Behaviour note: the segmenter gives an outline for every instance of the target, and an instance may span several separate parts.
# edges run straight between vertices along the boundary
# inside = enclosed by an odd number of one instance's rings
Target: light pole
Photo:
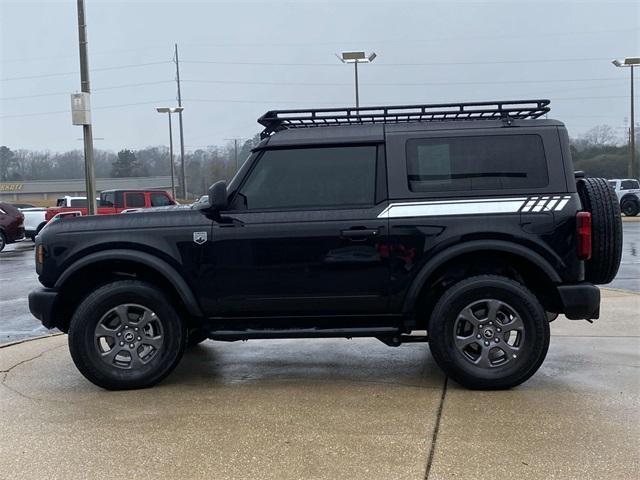
[[[637,166],[635,158],[635,130],[634,107],[634,66],[640,64],[640,57],[628,57],[621,61],[616,59],[611,62],[617,67],[630,67],[630,144],[630,162],[628,171],[630,178],[638,178]]]
[[[358,70],[358,63],[370,63],[377,57],[376,53],[372,52],[368,55],[362,51],[349,51],[347,52],[342,52],[340,55],[336,55],[342,63],[350,63],[354,64],[355,82],[355,92],[356,108],[359,108],[359,93]]]
[[[174,164],[173,153],[172,125],[171,116],[172,113],[179,113],[183,111],[185,107],[156,107],[156,111],[159,113],[167,113],[169,122],[169,137],[170,159],[171,185],[171,192],[174,199],[176,195],[175,192]]]

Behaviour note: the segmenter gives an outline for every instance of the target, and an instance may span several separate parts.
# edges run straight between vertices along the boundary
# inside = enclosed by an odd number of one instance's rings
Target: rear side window
[[[625,180],[621,181],[621,190],[625,190],[636,189],[640,188],[639,182],[636,180]]]
[[[530,188],[540,188],[548,185],[548,174],[542,139],[537,135],[495,135],[487,136],[415,139],[407,141],[407,161],[408,183],[410,190],[416,192],[486,190]]]
[[[347,147],[306,148],[275,150],[266,151],[258,161],[241,190],[235,203],[235,208],[245,209],[277,209],[371,205],[374,203],[376,167],[376,146],[351,146]]]
[[[126,206],[133,208],[144,207],[145,205],[144,193],[125,193]]]
[[[87,207],[87,203],[86,199],[74,199],[70,200],[70,207],[74,207],[85,208]]]
[[[151,206],[156,207],[172,205],[172,203],[170,199],[163,193],[152,193],[150,194]]]

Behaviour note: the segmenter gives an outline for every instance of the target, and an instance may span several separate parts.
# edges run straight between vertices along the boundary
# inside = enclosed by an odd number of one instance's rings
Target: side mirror
[[[209,209],[216,211],[222,211],[226,209],[228,205],[227,186],[225,181],[222,180],[215,183],[209,187],[208,191]]]

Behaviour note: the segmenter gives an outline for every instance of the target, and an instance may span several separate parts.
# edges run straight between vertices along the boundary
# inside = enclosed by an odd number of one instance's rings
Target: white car
[[[609,181],[609,185],[613,188],[620,203],[621,212],[626,216],[636,216],[640,211],[640,182],[636,179],[613,179]]]
[[[47,208],[32,207],[28,208],[20,208],[20,210],[24,216],[25,237],[29,238],[34,241],[36,236],[47,223],[45,219],[46,209]]]

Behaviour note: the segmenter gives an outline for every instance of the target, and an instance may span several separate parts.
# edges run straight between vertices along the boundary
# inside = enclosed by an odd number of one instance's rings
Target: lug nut
[[[120,337],[121,335],[120,331],[119,333],[118,331],[117,336]]]
[[[499,343],[500,339],[499,341],[499,337],[498,339],[497,337],[493,340],[497,343]]]
[[[480,323],[479,328],[483,328],[483,325],[481,324]]]
[[[127,325],[126,324],[125,329],[128,329],[130,327]]]
[[[137,338],[138,341],[141,341],[141,337],[139,335]]]
[[[501,328],[498,327],[496,330],[498,331],[496,332],[501,332]]]
[[[493,325],[493,322],[491,321],[489,321],[489,325]]]
[[[137,331],[138,331],[138,327],[135,327],[134,330]]]
[[[120,346],[124,346],[124,342],[120,342],[119,344]]]
[[[481,335],[479,334],[477,334],[476,338],[479,339],[481,338]]]
[[[129,346],[130,348],[134,348],[134,344],[130,344]]]
[[[487,341],[485,342],[485,346],[489,346],[490,343]]]

